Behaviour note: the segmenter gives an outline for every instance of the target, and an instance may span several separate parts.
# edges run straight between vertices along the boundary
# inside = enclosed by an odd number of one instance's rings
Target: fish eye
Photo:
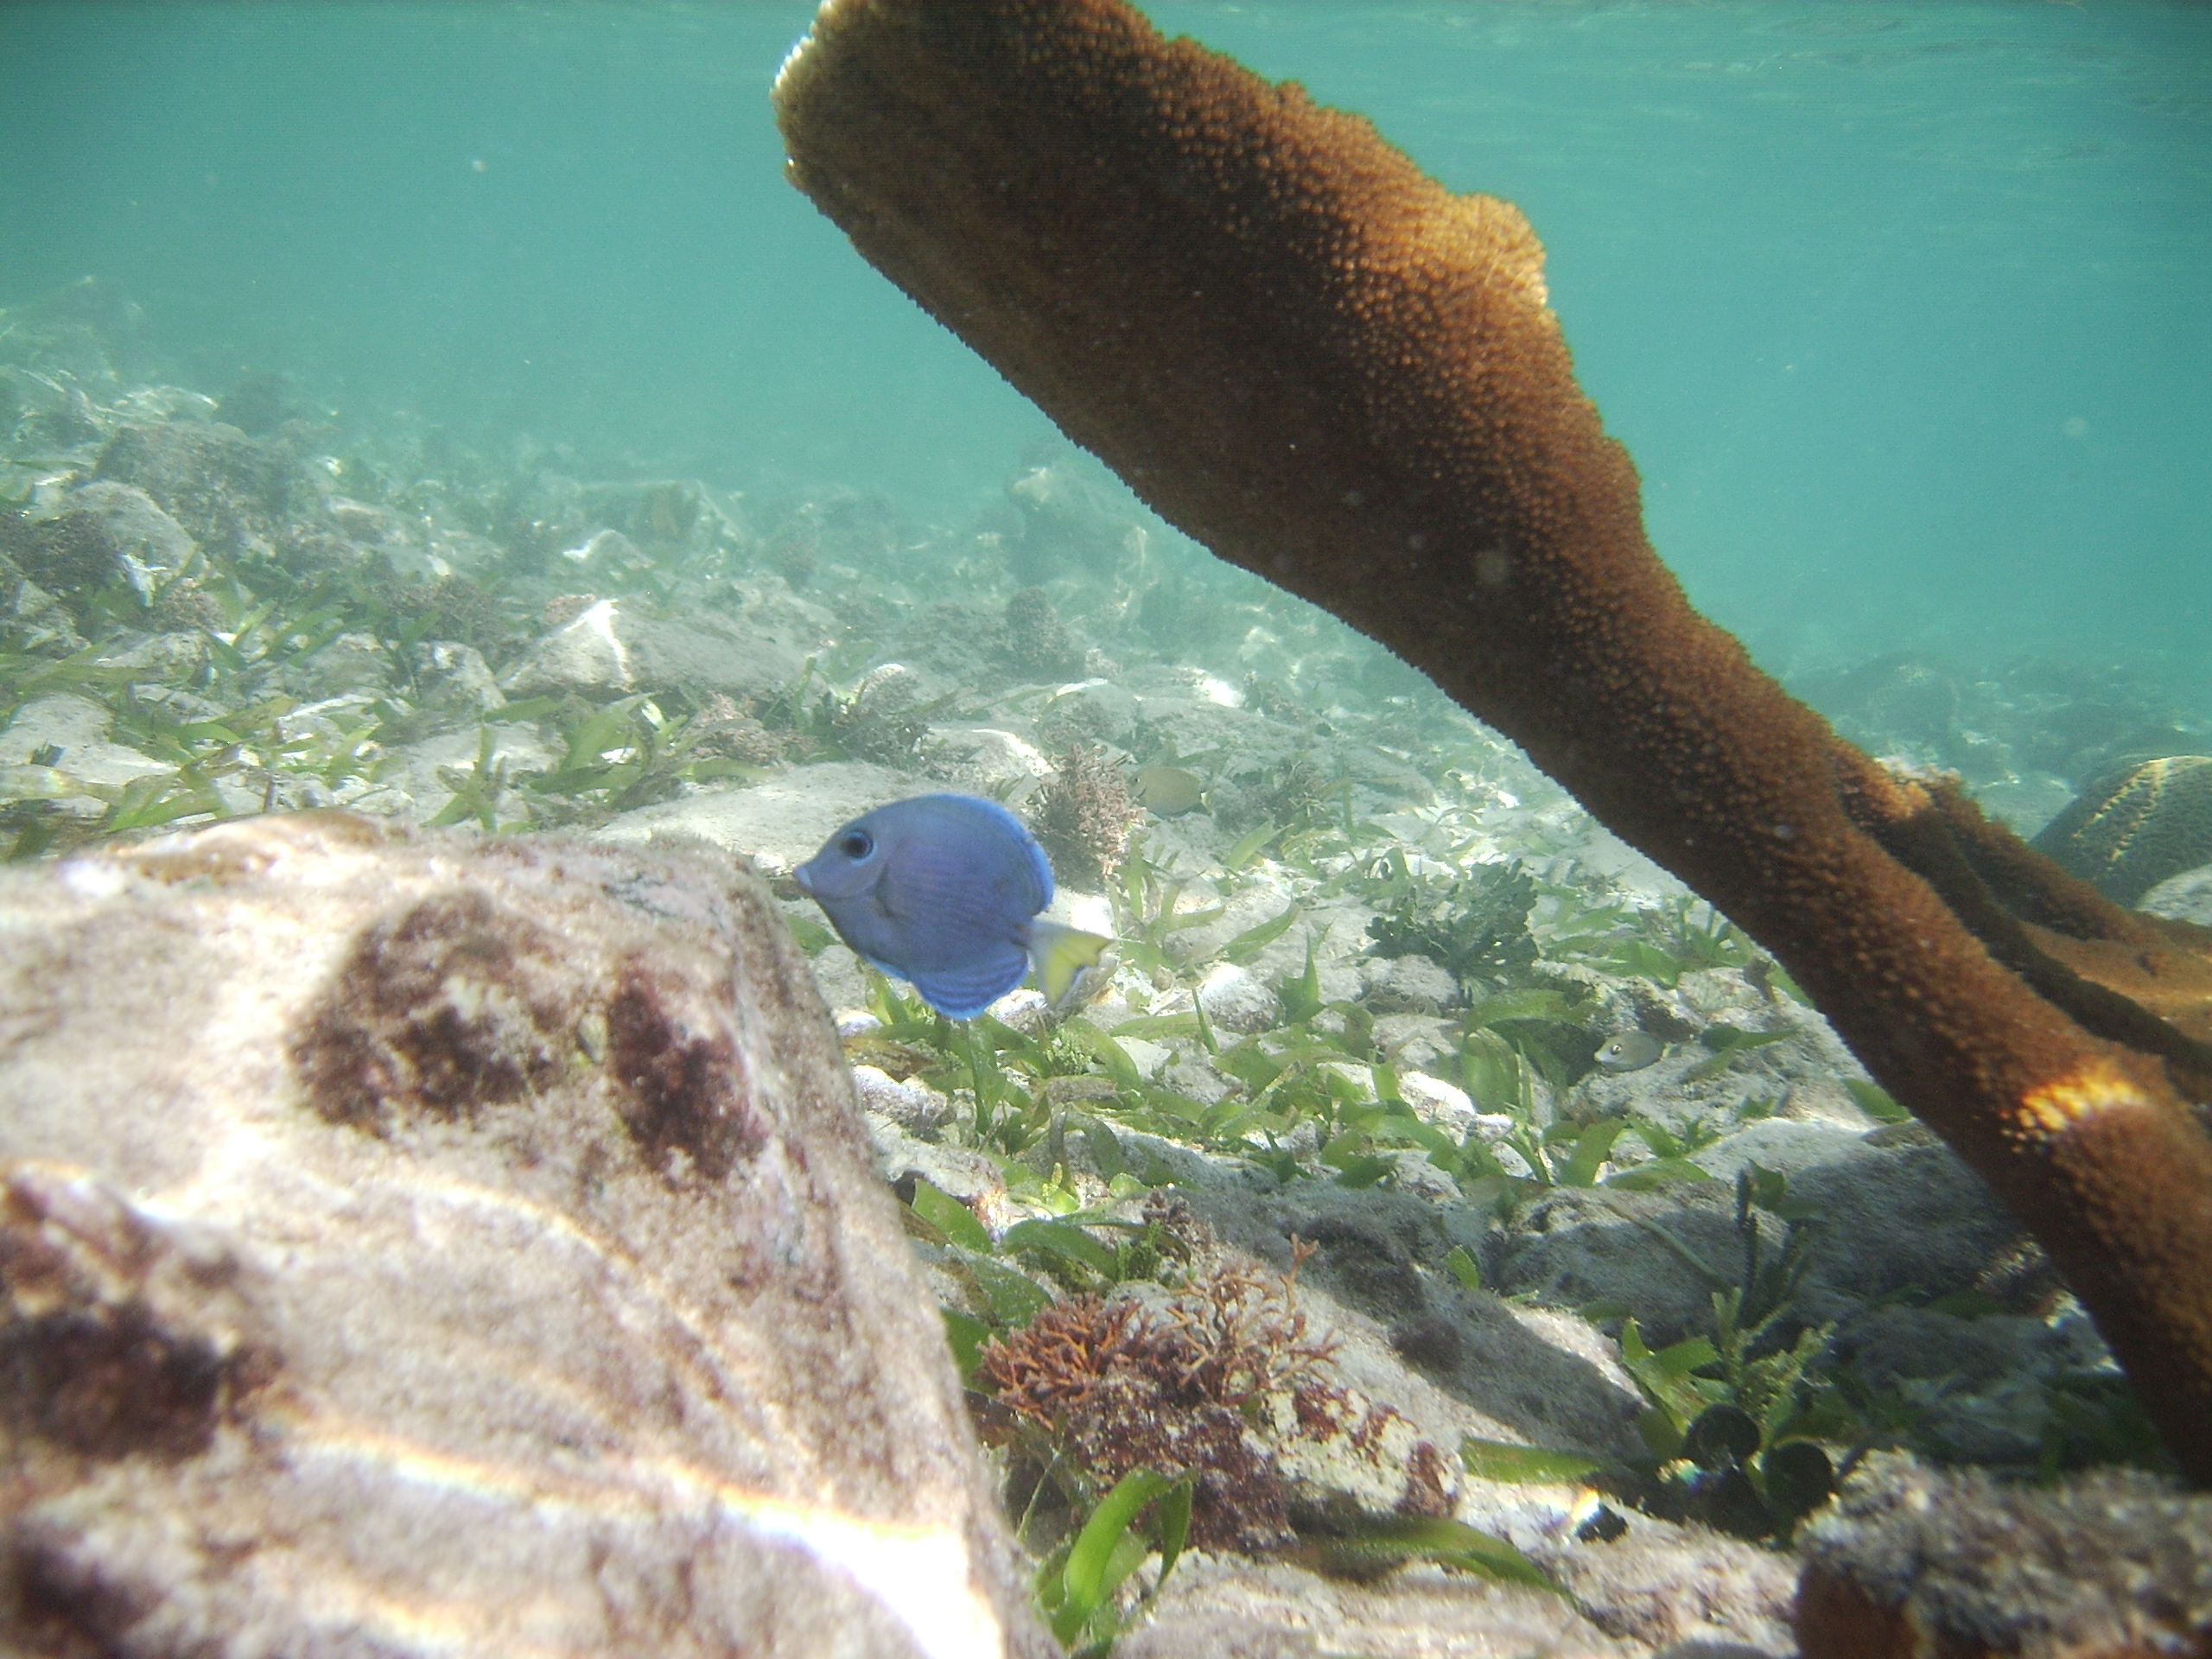
[[[838,849],[843,855],[856,861],[867,858],[874,849],[875,843],[872,836],[864,830],[854,830],[842,837],[838,843]]]

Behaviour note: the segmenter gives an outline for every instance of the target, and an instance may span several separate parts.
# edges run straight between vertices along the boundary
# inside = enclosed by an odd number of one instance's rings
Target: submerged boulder
[[[877,1178],[830,1027],[766,890],[715,855],[404,833],[342,814],[254,819],[6,877],[0,884],[0,1421],[11,1472],[0,1494],[0,1647],[15,1653],[497,1655],[1044,1655],[931,1306]]]
[[[25,571],[50,592],[73,598],[80,605],[115,576],[125,576],[143,601],[150,603],[156,590],[180,573],[195,552],[194,542],[178,523],[140,488],[108,481],[95,481],[68,493],[50,516],[34,519],[0,516],[0,546],[13,553]]]
[[[321,503],[313,481],[288,454],[227,425],[211,421],[126,424],[118,428],[100,451],[93,478],[137,487],[172,517],[205,550],[264,555],[289,520],[315,517]]]
[[[582,691],[599,694],[674,686],[701,698],[714,693],[741,696],[772,693],[793,681],[804,665],[800,653],[773,639],[754,636],[715,615],[701,614],[694,626],[645,614],[636,607],[617,600],[598,600],[566,619],[531,645],[502,683],[508,694],[524,696]]]

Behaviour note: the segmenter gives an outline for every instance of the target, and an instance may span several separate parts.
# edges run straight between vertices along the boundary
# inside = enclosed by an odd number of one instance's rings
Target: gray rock
[[[1137,701],[1123,687],[1105,679],[1090,679],[1063,686],[1048,699],[1037,715],[1036,726],[1043,741],[1057,748],[1081,740],[1101,741],[1126,748],[1135,741],[1138,722]]]
[[[1006,554],[1019,580],[1033,584],[1071,567],[1096,581],[1141,555],[1145,535],[1141,517],[1115,484],[1083,460],[1063,456],[1027,468],[1007,485],[1007,499],[1014,506],[1021,530],[1009,540]]]
[[[326,698],[350,692],[381,693],[390,683],[392,669],[391,659],[373,633],[349,632],[338,635],[309,658],[284,665],[283,681],[297,695]]]
[[[971,1434],[934,1310],[871,1162],[831,1030],[766,893],[733,869],[572,842],[408,836],[353,817],[257,819],[0,878],[0,1225],[11,1478],[0,1496],[0,1649],[234,1659],[278,1653],[405,1656],[1049,1656]]]
[[[208,659],[207,637],[203,632],[176,631],[109,639],[95,662],[99,668],[123,667],[141,671],[144,678],[137,683],[143,696],[174,696],[182,683],[189,682]]]
[[[167,385],[135,386],[110,406],[109,413],[120,422],[166,423],[182,421],[205,421],[221,418],[219,401],[201,392]]]
[[[811,965],[816,984],[825,1003],[842,1018],[845,1014],[860,1008],[866,1000],[868,968],[855,953],[840,942],[825,946],[814,957]],[[804,903],[807,918],[819,925],[823,918],[810,900]],[[770,867],[763,860],[763,868]]]
[[[995,727],[933,726],[919,745],[918,757],[931,774],[956,789],[1019,804],[1052,769],[1051,760],[1032,742],[1013,732]]]
[[[2150,890],[2137,907],[2152,914],[2212,927],[2212,865],[2206,865],[2171,876]]]
[[[696,837],[747,858],[762,869],[785,873],[814,855],[832,831],[851,818],[893,799],[926,791],[928,786],[900,774],[860,762],[842,762],[797,768],[751,787],[698,795],[625,813],[594,832],[598,840],[635,846],[660,838]]]
[[[1459,1033],[1445,1020],[1436,1015],[1415,1013],[1385,1014],[1374,1020],[1371,1038],[1392,1065],[1415,1070],[1437,1070],[1455,1062],[1459,1050]]]
[[[855,1090],[861,1110],[890,1122],[908,1134],[926,1140],[932,1139],[952,1114],[953,1105],[948,1097],[918,1083],[898,1081],[876,1067],[861,1065],[851,1068]]]
[[[2050,1444],[2063,1444],[2074,1429],[2062,1416],[2058,1385],[2109,1367],[2109,1357],[2088,1319],[2077,1311],[2055,1320],[2036,1316],[1987,1314],[1968,1319],[1934,1309],[1891,1304],[1862,1310],[1847,1318],[1834,1339],[1830,1359],[1871,1389],[1892,1389],[1915,1408],[1914,1444],[1954,1459],[2027,1471],[2037,1468]]]
[[[834,610],[799,595],[778,575],[757,572],[710,593],[709,602],[727,612],[747,637],[781,646],[800,658],[825,652],[846,635],[847,626]],[[945,688],[933,688],[928,694],[934,696]]]
[[[1481,1114],[1470,1096],[1458,1085],[1419,1071],[1408,1071],[1399,1077],[1400,1095],[1418,1116],[1460,1138],[1478,1128],[1479,1120],[1492,1118],[1500,1134],[1511,1124],[1510,1116]],[[1484,1137],[1495,1140],[1496,1133]]]
[[[1122,683],[1135,698],[1138,717],[1152,739],[1170,741],[1179,754],[1218,753],[1210,770],[1224,779],[1274,772],[1306,747],[1301,734],[1242,706],[1243,692],[1219,678],[1199,671],[1152,664],[1126,673]]]
[[[350,804],[380,813],[409,813],[427,823],[450,804],[462,783],[472,781],[484,758],[480,736],[488,732],[493,744],[488,764],[495,774],[503,772],[507,783],[495,792],[495,804],[503,821],[526,821],[531,804],[511,786],[524,775],[556,771],[563,752],[530,725],[506,723],[438,734],[393,751],[390,763],[378,772],[376,786]]]
[[[397,575],[418,578],[435,577],[423,542],[422,520],[405,517],[383,507],[334,495],[328,503],[332,523],[338,532],[382,557]]]
[[[0,615],[21,650],[63,655],[83,650],[86,642],[77,630],[68,608],[56,595],[24,575],[21,568],[3,551],[0,551]]]
[[[649,563],[644,554],[628,537],[613,529],[600,528],[571,547],[562,550],[561,556],[575,566],[581,578],[588,579],[595,575],[602,580],[618,581]]]
[[[1249,1034],[1273,1028],[1281,1011],[1279,997],[1249,969],[1224,962],[1210,970],[1198,988],[1197,995],[1208,1020],[1221,1031]]]
[[[1655,1193],[1567,1187],[1553,1190],[1514,1211],[1483,1257],[1485,1281],[1508,1295],[1530,1295],[1544,1305],[1573,1309],[1600,1301],[1631,1307],[1647,1339],[1657,1346],[1710,1328],[1712,1296],[1740,1258],[1740,1243],[1733,1225],[1733,1189],[1717,1183],[1676,1186]],[[1709,1276],[1691,1263],[1690,1256],[1713,1268]]]
[[[48,374],[29,372],[10,363],[0,365],[0,390],[11,410],[13,448],[55,456],[97,442],[104,433],[100,410],[79,386]],[[97,360],[102,354],[86,330],[84,342]],[[101,359],[99,378],[106,378],[105,360]]]
[[[1678,1134],[1694,1125],[1729,1122],[1746,1098],[1762,1099],[1789,1119],[1818,1121],[1856,1134],[1872,1126],[1843,1080],[1865,1074],[1822,1019],[1793,1003],[1781,1007],[1758,998],[1732,970],[1682,975],[1681,989],[1643,1014],[1644,1028],[1668,1043],[1664,1053],[1652,1064],[1626,1071],[1592,1071],[1573,1086],[1564,1109],[1578,1120],[1639,1114]],[[1698,1040],[1677,1040],[1715,1023],[1727,1023],[1745,1031],[1787,1033],[1777,1041],[1723,1056]]]
[[[1818,1231],[1797,1312],[1809,1324],[1846,1316],[1861,1302],[1910,1290],[1932,1297],[1973,1287],[2006,1257],[2022,1238],[2020,1229],[1978,1177],[1941,1146],[1874,1147],[1821,1126],[1765,1122],[1700,1152],[1698,1161],[1730,1172],[1748,1160],[1789,1174],[1790,1196],[1815,1207]],[[1712,1291],[1736,1281],[1743,1248],[1735,1227],[1732,1179],[1639,1192],[1611,1188],[1559,1188],[1518,1209],[1489,1249],[1484,1267],[1499,1289],[1567,1306],[1613,1301],[1634,1308],[1648,1339],[1659,1345],[1710,1326]],[[1781,1229],[1769,1218],[1770,1236],[1778,1243]]]
[[[424,701],[440,707],[486,712],[504,706],[506,701],[482,654],[474,646],[454,641],[428,641],[416,647],[417,673]]]
[[[924,605],[904,618],[886,645],[897,659],[948,687],[1001,683],[1004,638],[1001,607],[975,601],[944,599]]]
[[[1287,1567],[1224,1558],[1194,1558],[1177,1570],[1151,1624],[1116,1646],[1119,1659],[1324,1659],[1331,1654],[1356,1654],[1376,1659],[1507,1659],[1541,1653],[1548,1659],[1630,1659],[1649,1649],[1614,1640],[1578,1615],[1565,1600],[1541,1591],[1426,1568],[1406,1569],[1374,1586],[1337,1582]]]
[[[849,705],[850,715],[861,718],[883,718],[899,715],[924,702],[929,696],[929,685],[925,677],[916,671],[894,662],[881,664],[866,672],[853,691]]]
[[[1210,1106],[1223,1099],[1237,1084],[1203,1058],[1179,1060],[1165,1068],[1160,1081],[1166,1088]]]
[[[1864,1149],[1863,1135],[1829,1124],[1804,1122],[1783,1118],[1752,1121],[1691,1155],[1692,1160],[1720,1179],[1732,1184],[1739,1170],[1753,1165],[1796,1179],[1813,1166],[1856,1156]]]
[[[601,600],[537,641],[505,677],[502,687],[512,695],[528,696],[575,690],[601,692],[677,689],[697,694],[717,692],[735,696],[777,690],[797,677],[804,660],[798,652],[773,640],[748,636],[702,612],[696,626],[644,615],[625,601]]]
[[[1362,964],[1368,1004],[1377,1014],[1436,1014],[1459,1001],[1460,991],[1457,980],[1440,965],[1423,956],[1404,956],[1391,959],[1370,959]]]
[[[308,508],[319,514],[321,504],[312,481],[287,454],[219,422],[124,424],[106,442],[95,465],[94,478],[138,486],[205,549],[236,554],[266,554],[287,519]]]
[[[114,716],[105,706],[73,694],[61,693],[34,699],[18,709],[0,736],[0,763],[25,764],[34,751],[48,744],[67,751],[105,741],[112,728]]]
[[[898,1183],[912,1175],[925,1179],[943,1192],[962,1201],[994,1203],[1004,1198],[1004,1176],[988,1154],[968,1148],[917,1138],[888,1117],[869,1113],[866,1120],[879,1172],[886,1181]]]
[[[1863,1141],[1842,1155],[1809,1165],[1790,1177],[1789,1194],[1815,1206],[1821,1229],[1812,1270],[1801,1301],[1805,1316],[1813,1321],[1834,1317],[1853,1303],[1915,1290],[1931,1297],[1974,1287],[2025,1244],[2026,1233],[1985,1183],[1946,1147],[1930,1144],[1877,1148]]]
[[[1492,1482],[1446,1471],[1440,1494],[1457,1519],[1511,1542],[1538,1562],[1568,1594],[1537,1600],[1477,1579],[1414,1566],[1358,1587],[1282,1564],[1200,1557],[1179,1568],[1151,1623],[1116,1650],[1163,1656],[1278,1653],[1421,1656],[1561,1654],[1787,1656],[1793,1652],[1786,1624],[1795,1565],[1783,1554],[1629,1512],[1624,1537],[1585,1543],[1573,1535],[1582,1494],[1575,1485]],[[1319,1245],[1298,1276],[1297,1306],[1331,1351],[1325,1378],[1364,1421],[1353,1445],[1276,1435],[1269,1443],[1295,1488],[1352,1492],[1368,1510],[1395,1508],[1405,1450],[1421,1442],[1448,1452],[1465,1436],[1568,1444],[1579,1407],[1603,1446],[1628,1449],[1637,1396],[1609,1344],[1585,1322],[1433,1284],[1452,1223],[1402,1195],[1298,1184],[1271,1192],[1185,1190],[1185,1199],[1218,1230],[1287,1266],[1290,1235]],[[1429,1321],[1381,1323],[1353,1303],[1367,1295],[1374,1259],[1400,1251],[1426,1291]],[[1463,1344],[1459,1363],[1445,1363],[1442,1348]]]
[[[1392,804],[1427,805],[1436,798],[1436,789],[1430,780],[1404,760],[1363,744],[1344,744],[1332,747],[1344,773]]]
[[[1389,1333],[1392,1347],[1436,1387],[1478,1410],[1499,1428],[1537,1444],[1632,1457],[1639,1446],[1632,1424],[1640,1402],[1632,1384],[1608,1357],[1603,1337],[1582,1321],[1512,1307],[1490,1294],[1468,1292],[1442,1265],[1454,1246],[1478,1249],[1483,1222],[1471,1211],[1379,1188],[1353,1191],[1331,1183],[1302,1181],[1265,1192],[1185,1185],[1191,1205],[1224,1240],[1281,1269],[1289,1268],[1293,1237],[1318,1247],[1300,1274],[1300,1283],[1368,1318]],[[1383,1382],[1369,1380],[1367,1391],[1395,1402],[1398,1393]]]
[[[753,541],[735,501],[696,480],[629,480],[582,485],[550,474],[540,480],[539,493],[547,506],[572,495],[576,513],[595,523],[616,526],[656,556],[697,558],[717,547],[741,550]]]
[[[143,490],[124,483],[95,480],[73,492],[66,499],[68,510],[62,519],[77,521],[97,534],[108,550],[115,569],[126,575],[143,600],[150,603],[158,590],[181,572],[197,549],[192,536]]]
[[[0,765],[23,766],[41,751],[60,753],[47,763],[70,779],[89,785],[119,786],[137,777],[167,772],[172,768],[135,750],[106,740],[114,718],[106,709],[79,696],[62,694],[36,699],[18,709],[0,736]]]

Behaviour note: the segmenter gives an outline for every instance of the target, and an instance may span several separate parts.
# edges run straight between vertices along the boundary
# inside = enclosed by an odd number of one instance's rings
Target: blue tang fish
[[[907,981],[930,1006],[950,1018],[971,1019],[1021,982],[1033,965],[1046,1000],[1058,1005],[1110,941],[1037,918],[1055,893],[1052,873],[1044,852],[1025,826],[1002,806],[979,798],[946,792],[908,798],[881,806],[842,826],[794,875],[799,887],[819,904],[848,945],[879,970]]]

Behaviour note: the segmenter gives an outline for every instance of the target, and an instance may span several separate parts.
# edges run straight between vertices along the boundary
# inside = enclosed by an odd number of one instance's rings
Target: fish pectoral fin
[[[1054,1008],[1060,1008],[1080,985],[1086,970],[1096,969],[1113,941],[1108,938],[1039,918],[1031,925],[1030,958],[1039,989]]]

